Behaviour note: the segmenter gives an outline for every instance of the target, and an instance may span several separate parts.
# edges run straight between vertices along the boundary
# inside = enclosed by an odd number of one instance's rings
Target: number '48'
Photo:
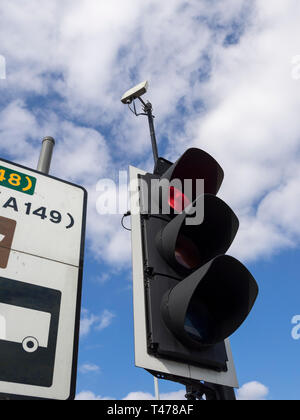
[[[22,179],[20,175],[13,173],[9,175],[8,181],[11,185],[16,187],[20,186],[21,182],[21,178]],[[6,180],[5,175],[5,171],[6,170],[2,169],[0,171],[0,182],[2,182]]]

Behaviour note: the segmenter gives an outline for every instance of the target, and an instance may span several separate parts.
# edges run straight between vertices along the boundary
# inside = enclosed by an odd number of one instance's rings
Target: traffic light
[[[186,151],[175,164],[165,161],[153,174],[139,175],[139,195],[141,206],[141,226],[143,253],[143,265],[146,311],[147,351],[149,355],[194,365],[220,372],[226,372],[228,357],[226,349],[225,340],[237,330],[247,317],[255,302],[258,292],[257,283],[245,266],[233,257],[225,255],[235,238],[239,225],[238,218],[226,203],[216,196],[221,186],[224,176],[223,170],[213,157],[201,150],[193,148]]]

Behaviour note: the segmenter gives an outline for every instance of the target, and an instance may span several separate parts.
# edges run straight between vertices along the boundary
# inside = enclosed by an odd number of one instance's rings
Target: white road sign
[[[80,313],[87,192],[81,187],[4,160],[0,159],[0,398],[31,398],[61,400],[74,399],[75,389]]]

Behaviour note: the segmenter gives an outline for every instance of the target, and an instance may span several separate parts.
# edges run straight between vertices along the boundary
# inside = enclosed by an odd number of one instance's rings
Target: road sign
[[[75,393],[82,279],[87,192],[81,187],[4,160],[0,159],[0,393],[0,398],[12,398],[65,400],[75,398]]]
[[[152,372],[160,373],[162,377],[170,377],[174,376],[199,381],[204,381],[215,384],[227,386],[233,388],[238,388],[238,383],[232,355],[230,343],[229,339],[225,339],[224,342],[227,358],[226,365],[226,370],[219,371],[199,366],[192,363],[164,358],[157,354],[149,354],[148,349],[148,331],[147,324],[149,321],[147,318],[147,306],[144,279],[144,256],[142,238],[141,215],[141,206],[142,204],[140,194],[139,175],[146,175],[146,172],[130,166],[130,186],[131,208],[132,246],[133,270],[133,285],[134,307],[135,353],[135,363],[137,367],[143,368]]]

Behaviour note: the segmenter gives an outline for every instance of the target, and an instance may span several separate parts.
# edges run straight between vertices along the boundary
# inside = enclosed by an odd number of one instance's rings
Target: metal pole
[[[152,147],[155,165],[157,165],[158,159],[159,159],[158,152],[157,143],[154,126],[154,120],[152,112],[152,108],[151,104],[149,104],[150,106],[147,110],[149,124]]]
[[[152,112],[153,110],[152,104],[149,102],[146,103],[139,97],[140,102],[143,104],[144,110],[148,117],[150,132],[152,147],[153,154],[155,166],[156,168],[159,159],[157,143],[154,125],[154,117]]]
[[[152,146],[153,154],[155,165],[156,167],[159,157],[158,152],[157,143],[154,126],[154,119],[152,111],[152,105],[149,103],[147,103],[145,109],[146,114],[147,112],[148,117],[150,132]]]
[[[42,148],[40,154],[37,170],[46,174],[49,174],[53,151],[55,144],[55,140],[51,137],[46,137],[43,139]]]
[[[156,377],[154,377],[155,394],[155,400],[159,401],[160,399],[159,389],[158,378]]]

